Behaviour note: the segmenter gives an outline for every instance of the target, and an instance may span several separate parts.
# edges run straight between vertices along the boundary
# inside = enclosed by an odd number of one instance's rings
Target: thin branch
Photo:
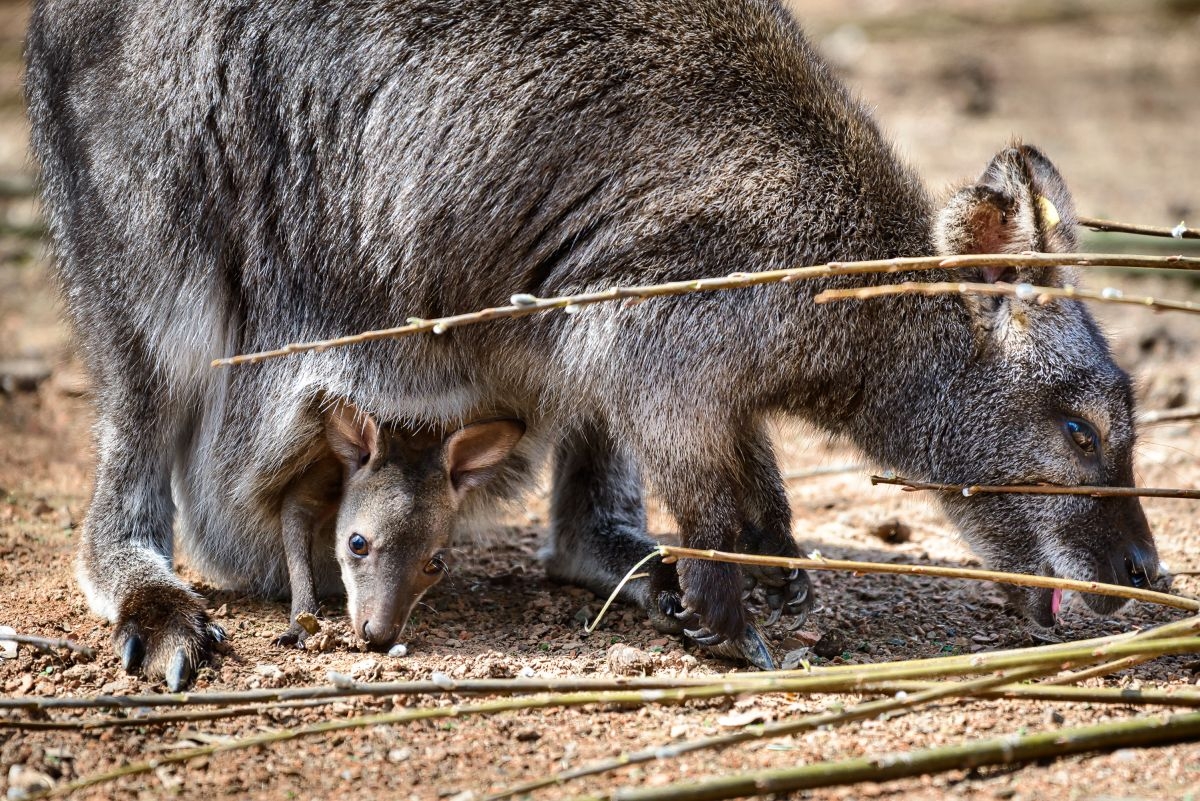
[[[1047,702],[1107,704],[1134,706],[1153,706],[1200,707],[1200,691],[1186,690],[1162,690],[1107,687],[1102,688],[1057,686],[1057,676],[1038,684],[1011,684],[975,693],[980,698],[997,699],[1031,700]],[[914,680],[888,682],[861,688],[860,693],[893,694],[897,692],[917,692],[941,683],[937,682]],[[1107,663],[1096,668],[1104,670],[1115,663]],[[1109,675],[1116,670],[1106,670],[1103,675]]]
[[[217,359],[211,363],[213,368],[256,363],[266,359],[424,333],[442,334],[454,328],[500,319],[513,319],[559,309],[571,314],[585,306],[616,301],[636,302],[650,298],[735,289],[835,276],[979,267],[1044,267],[1053,266],[1158,268],[1200,270],[1200,258],[1177,256],[1154,256],[1107,254],[1028,254],[979,254],[944,257],[913,257],[853,262],[832,262],[825,264],[751,273],[735,273],[728,276],[669,282],[662,284],[611,288],[567,296],[540,298],[525,294],[513,295],[509,305],[432,319],[409,318],[407,325],[323,340],[288,344],[278,349]]]
[[[1146,296],[1126,296],[1121,290],[1109,287],[1097,292],[1068,285],[1062,288],[1037,286],[1025,284],[949,282],[929,283],[906,282],[848,289],[830,289],[819,294],[813,299],[817,304],[846,300],[866,300],[907,295],[977,294],[999,296],[1011,296],[1045,305],[1054,299],[1071,299],[1133,305],[1160,310],[1200,313],[1200,303],[1188,301],[1162,300]]]
[[[930,576],[982,580],[1015,585],[1068,590],[1133,599],[1190,611],[1200,611],[1200,601],[1159,592],[1103,583],[987,570],[922,565],[863,562],[817,558],[792,558],[702,550],[663,545],[658,548],[663,555],[752,565],[819,570],[835,570],[859,573],[879,573]]]
[[[1200,407],[1186,407],[1182,408],[1149,411],[1140,413],[1137,418],[1137,424],[1142,425],[1151,425],[1176,422],[1188,422],[1200,420]]]
[[[1091,217],[1078,217],[1079,225],[1101,232],[1112,232],[1181,239],[1200,239],[1200,229],[1187,227],[1182,223],[1172,228],[1126,223]]]
[[[951,492],[968,497],[978,494],[998,494],[1003,493],[1049,495],[1069,495],[1095,497],[1151,497],[1200,500],[1200,490],[1189,489],[1097,486],[1069,486],[1045,484],[1027,485],[997,485],[951,484],[916,481],[894,476],[873,476],[869,477],[872,485],[886,484],[904,487],[908,491],[936,491]]]
[[[210,721],[235,717],[262,715],[272,712],[314,708],[339,702],[338,698],[296,701],[246,706],[230,706],[207,710],[195,710],[158,714],[136,715],[132,717],[98,717],[81,719],[27,720],[7,720],[0,717],[0,729],[31,730],[66,730],[87,731],[109,728],[134,728]]]
[[[721,750],[745,742],[793,735],[823,727],[835,726],[913,708],[936,700],[965,697],[1058,672],[1064,665],[1061,661],[1051,660],[1040,664],[1024,664],[970,681],[941,683],[926,686],[912,695],[904,694],[891,698],[859,704],[847,710],[810,715],[796,720],[751,726],[737,732],[652,747],[529,781],[485,797],[484,801],[495,801],[576,779],[599,775],[631,765],[672,758],[702,750]],[[1103,662],[1100,668],[1116,664],[1109,658],[1139,643],[1127,642],[1094,649],[1075,664],[1094,664]],[[1143,646],[1158,647],[1169,641],[1156,639],[1157,633],[1151,630],[1134,637]],[[1200,625],[1200,618],[1191,618],[1188,623],[1193,630]]]
[[[868,781],[874,783],[958,769],[966,769],[992,765],[1013,765],[1083,753],[1186,742],[1200,737],[1200,712],[1146,718],[1038,733],[1033,735],[1003,737],[872,758],[861,758],[837,762],[824,762],[779,770],[765,770],[696,782],[678,783],[654,788],[616,791],[612,793],[581,797],[590,801],[717,801],[724,799],[759,796]]]
[[[561,708],[603,704],[629,705],[671,704],[736,695],[781,692],[803,692],[808,685],[822,681],[822,677],[800,676],[795,678],[744,679],[737,682],[713,683],[696,687],[604,693],[572,693],[499,700],[470,705],[412,709],[333,721],[265,733],[158,756],[153,760],[131,764],[63,784],[28,798],[61,797],[82,789],[129,776],[145,774],[163,765],[183,763],[193,759],[260,746],[268,746],[301,738],[334,732],[384,725],[396,725],[422,720],[494,714],[528,709]],[[978,660],[990,662],[993,669],[1014,669],[1014,675],[1004,677],[1002,684],[1033,670],[1055,671],[1072,664],[1090,664],[1112,655],[1155,653],[1164,654],[1190,653],[1200,649],[1200,637],[1183,637],[1136,641],[1114,642],[1108,646],[1041,654],[1042,659],[1032,663],[1027,659],[1015,664],[1004,664],[1005,660]],[[929,673],[911,669],[889,672],[896,679]],[[1200,617],[1186,621],[1194,627],[1200,626]],[[968,670],[978,673],[984,669],[977,666]]]
[[[1009,671],[968,682],[947,683],[921,690],[913,694],[862,703],[849,709],[806,716],[797,720],[751,726],[729,734],[712,736],[665,745],[657,745],[524,782],[485,796],[481,801],[498,801],[552,786],[559,786],[573,780],[595,776],[634,765],[674,758],[701,750],[719,750],[746,742],[787,736],[814,730],[823,726],[833,727],[901,711],[934,701],[952,697],[965,697],[1009,683],[1027,680],[1054,671],[1052,667]]]
[[[32,635],[14,634],[6,634],[0,633],[0,641],[4,641],[27,645],[46,651],[68,650],[82,655],[89,659],[95,658],[96,654],[95,650],[91,647],[69,639],[53,638],[46,638]]]
[[[785,472],[781,475],[784,481],[796,481],[805,479],[858,472],[867,469],[865,464],[845,464],[819,467],[810,469]]]

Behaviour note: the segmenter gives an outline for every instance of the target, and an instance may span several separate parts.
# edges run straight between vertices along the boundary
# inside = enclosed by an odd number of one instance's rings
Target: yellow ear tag
[[[1061,218],[1054,204],[1045,195],[1039,195],[1037,200],[1041,214],[1047,228],[1052,228],[1061,222]]]

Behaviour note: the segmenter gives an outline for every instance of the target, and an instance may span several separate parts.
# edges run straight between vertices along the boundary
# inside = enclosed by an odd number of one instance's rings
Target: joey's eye
[[[435,556],[427,562],[422,571],[427,575],[436,575],[448,572],[448,568],[441,556]]]
[[[348,547],[352,554],[359,557],[365,557],[369,551],[369,545],[366,539],[361,534],[355,533],[349,537],[347,543]]]
[[[1069,418],[1066,422],[1066,429],[1075,444],[1084,454],[1091,455],[1097,451],[1099,444],[1099,436],[1091,425],[1081,420]]]
[[[359,457],[358,464],[360,468],[366,466],[370,460],[370,454],[366,452],[362,452]]]
[[[1000,215],[1000,224],[1005,225],[1008,221],[1008,213],[1003,211],[1002,211]]]

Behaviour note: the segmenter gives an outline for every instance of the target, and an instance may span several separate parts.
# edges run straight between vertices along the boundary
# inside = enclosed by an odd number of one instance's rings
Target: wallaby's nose
[[[1136,588],[1146,588],[1155,582],[1159,576],[1159,564],[1157,555],[1153,548],[1147,548],[1137,544],[1127,547],[1125,558],[1125,567],[1130,579],[1130,584]]]
[[[363,622],[362,629],[362,634],[363,638],[373,645],[381,646],[386,645],[391,645],[395,639],[396,632],[394,626],[389,627],[379,623],[373,623],[369,620]]]

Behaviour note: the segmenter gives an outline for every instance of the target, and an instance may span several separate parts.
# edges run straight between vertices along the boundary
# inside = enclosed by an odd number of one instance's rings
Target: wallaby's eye
[[[424,574],[432,576],[448,572],[448,568],[445,562],[440,555],[436,555],[427,562],[423,569]]]
[[[1091,425],[1081,420],[1069,418],[1066,422],[1066,429],[1076,445],[1085,455],[1094,455],[1099,447],[1099,436]]]
[[[359,457],[358,464],[360,468],[366,466],[370,460],[370,454],[367,452],[362,452]]]
[[[348,547],[352,554],[359,557],[365,557],[369,552],[369,545],[367,541],[361,534],[353,533],[349,538],[347,543]]]

